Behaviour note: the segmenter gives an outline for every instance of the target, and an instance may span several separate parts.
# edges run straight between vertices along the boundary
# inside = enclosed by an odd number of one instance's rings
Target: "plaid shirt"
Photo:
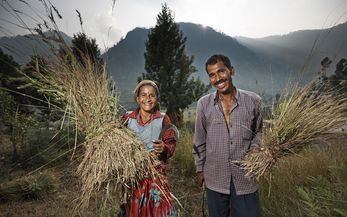
[[[245,172],[238,166],[231,162],[235,160],[240,160],[251,147],[260,146],[262,125],[262,102],[261,97],[254,93],[238,89],[234,101],[234,105],[230,114],[230,125],[228,129],[224,116],[223,111],[217,92],[212,93],[203,97],[197,103],[193,154],[195,161],[197,172],[202,171],[204,172],[205,183],[206,187],[214,191],[226,194],[230,194],[230,182],[232,177],[234,183],[237,195],[242,195],[255,192],[258,188],[258,184],[254,178],[245,176]]]

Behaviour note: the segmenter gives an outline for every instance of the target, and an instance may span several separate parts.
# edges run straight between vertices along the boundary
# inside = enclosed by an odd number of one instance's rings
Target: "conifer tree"
[[[179,26],[174,22],[174,18],[171,11],[165,3],[162,7],[162,11],[157,15],[156,26],[150,30],[145,46],[146,46],[145,59],[145,69],[146,71],[139,80],[148,79],[155,81],[159,87],[160,93],[160,104],[166,108],[166,112],[174,123],[177,125],[181,124],[183,120],[183,111],[193,102],[207,92],[208,88],[201,80],[193,77],[192,74],[198,70],[192,65],[194,56],[188,56],[185,52],[185,47],[186,39],[183,35],[182,31],[179,30]]]

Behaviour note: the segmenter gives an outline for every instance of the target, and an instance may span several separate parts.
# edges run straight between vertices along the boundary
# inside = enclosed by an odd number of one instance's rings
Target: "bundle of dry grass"
[[[79,134],[83,134],[85,139],[82,145],[83,149],[80,163],[77,170],[78,174],[81,178],[82,190],[78,208],[86,208],[93,194],[100,191],[105,191],[104,199],[109,199],[110,193],[119,191],[121,187],[135,186],[146,177],[154,177],[158,175],[155,169],[156,159],[144,149],[142,142],[130,131],[124,127],[116,115],[119,107],[117,95],[110,79],[105,71],[105,68],[95,63],[90,58],[84,58],[83,62],[77,60],[71,52],[67,51],[65,57],[49,63],[44,66],[44,72],[37,72],[34,77],[29,77],[30,83],[34,85],[47,95],[62,103],[66,106],[65,112],[65,116],[69,115],[74,121]]]
[[[297,153],[304,147],[308,146],[315,140],[320,139],[324,139],[328,133],[346,123],[347,123],[347,97],[333,92],[335,91],[330,91],[313,94],[312,83],[301,88],[296,84],[293,89],[287,89],[281,98],[279,102],[273,105],[270,123],[263,129],[262,148],[253,149],[248,152],[239,164],[246,169],[248,175],[253,175],[258,178],[271,169],[278,159],[288,154]]]

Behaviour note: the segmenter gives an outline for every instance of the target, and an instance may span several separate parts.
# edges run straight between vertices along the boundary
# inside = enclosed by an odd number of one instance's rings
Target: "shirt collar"
[[[239,102],[240,97],[240,93],[239,89],[235,87],[236,93],[234,99],[235,102]],[[218,91],[215,91],[214,94],[214,105],[216,105],[219,101],[219,95]]]
[[[139,115],[139,110],[140,110],[138,107],[137,109],[130,113],[129,117],[132,118],[136,119]],[[159,118],[161,117],[161,113],[160,110],[156,110],[152,115],[153,119]]]

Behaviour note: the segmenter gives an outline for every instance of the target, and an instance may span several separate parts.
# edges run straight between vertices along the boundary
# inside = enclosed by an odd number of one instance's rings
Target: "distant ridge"
[[[12,56],[16,62],[22,65],[30,61],[30,56],[36,54],[44,56],[47,56],[51,54],[50,48],[46,43],[42,41],[40,36],[35,34],[30,34],[26,35],[19,35],[12,37],[0,37],[0,48],[6,53]],[[70,44],[73,37],[67,36],[64,32],[60,32],[61,36],[62,36],[66,43]],[[53,33],[47,32],[45,34],[49,37]]]
[[[218,32],[210,27],[203,27],[202,25],[190,23],[178,23],[185,37],[187,37],[186,49],[188,54],[194,56],[194,64],[199,71],[195,74],[208,83],[208,80],[204,67],[204,63],[209,56],[215,53],[222,53],[228,55],[236,69],[236,75],[234,79],[238,87],[255,91],[259,93],[263,93],[272,94],[272,92],[279,92],[284,86],[288,84],[289,80],[297,77],[302,68],[306,70],[303,77],[306,81],[316,75],[320,67],[320,62],[326,55],[336,60],[333,64],[331,70],[335,68],[334,64],[341,58],[347,56],[347,48],[346,44],[347,36],[347,22],[328,29],[316,30],[303,30],[294,32],[287,35],[279,36],[272,36],[256,39],[241,37],[231,37],[225,34]],[[130,98],[129,94],[137,82],[137,78],[144,70],[144,56],[145,48],[144,44],[148,33],[148,29],[140,28],[136,28],[127,34],[125,38],[116,45],[109,49],[105,56],[107,59],[109,71],[118,84],[121,94],[126,98]],[[315,48],[311,54],[311,50],[315,42]]]
[[[340,58],[347,58],[347,22],[327,29],[315,30],[302,30],[283,35],[271,36],[255,39],[243,37],[232,37],[217,31],[210,27],[205,27],[199,24],[189,23],[178,23],[180,28],[187,39],[186,48],[187,53],[194,56],[194,64],[199,71],[193,76],[198,76],[207,83],[208,79],[204,67],[204,63],[209,56],[216,53],[221,53],[229,56],[236,69],[236,74],[234,78],[237,87],[267,94],[273,94],[280,91],[292,79],[298,77],[299,72],[304,68],[303,81],[307,81],[316,75],[320,67],[320,61],[327,56],[333,60],[330,70],[331,74]],[[136,83],[138,78],[144,71],[144,61],[145,43],[149,29],[141,28],[135,28],[103,55],[107,63],[107,67],[109,72],[115,80],[123,102],[128,103],[133,101],[131,92]],[[5,52],[11,54],[18,63],[23,64],[29,61],[29,56],[35,53],[43,55],[49,55],[48,48],[33,35],[29,36],[0,37],[0,48]],[[71,38],[62,32],[67,41],[71,42]],[[12,49],[13,53],[8,52]]]

